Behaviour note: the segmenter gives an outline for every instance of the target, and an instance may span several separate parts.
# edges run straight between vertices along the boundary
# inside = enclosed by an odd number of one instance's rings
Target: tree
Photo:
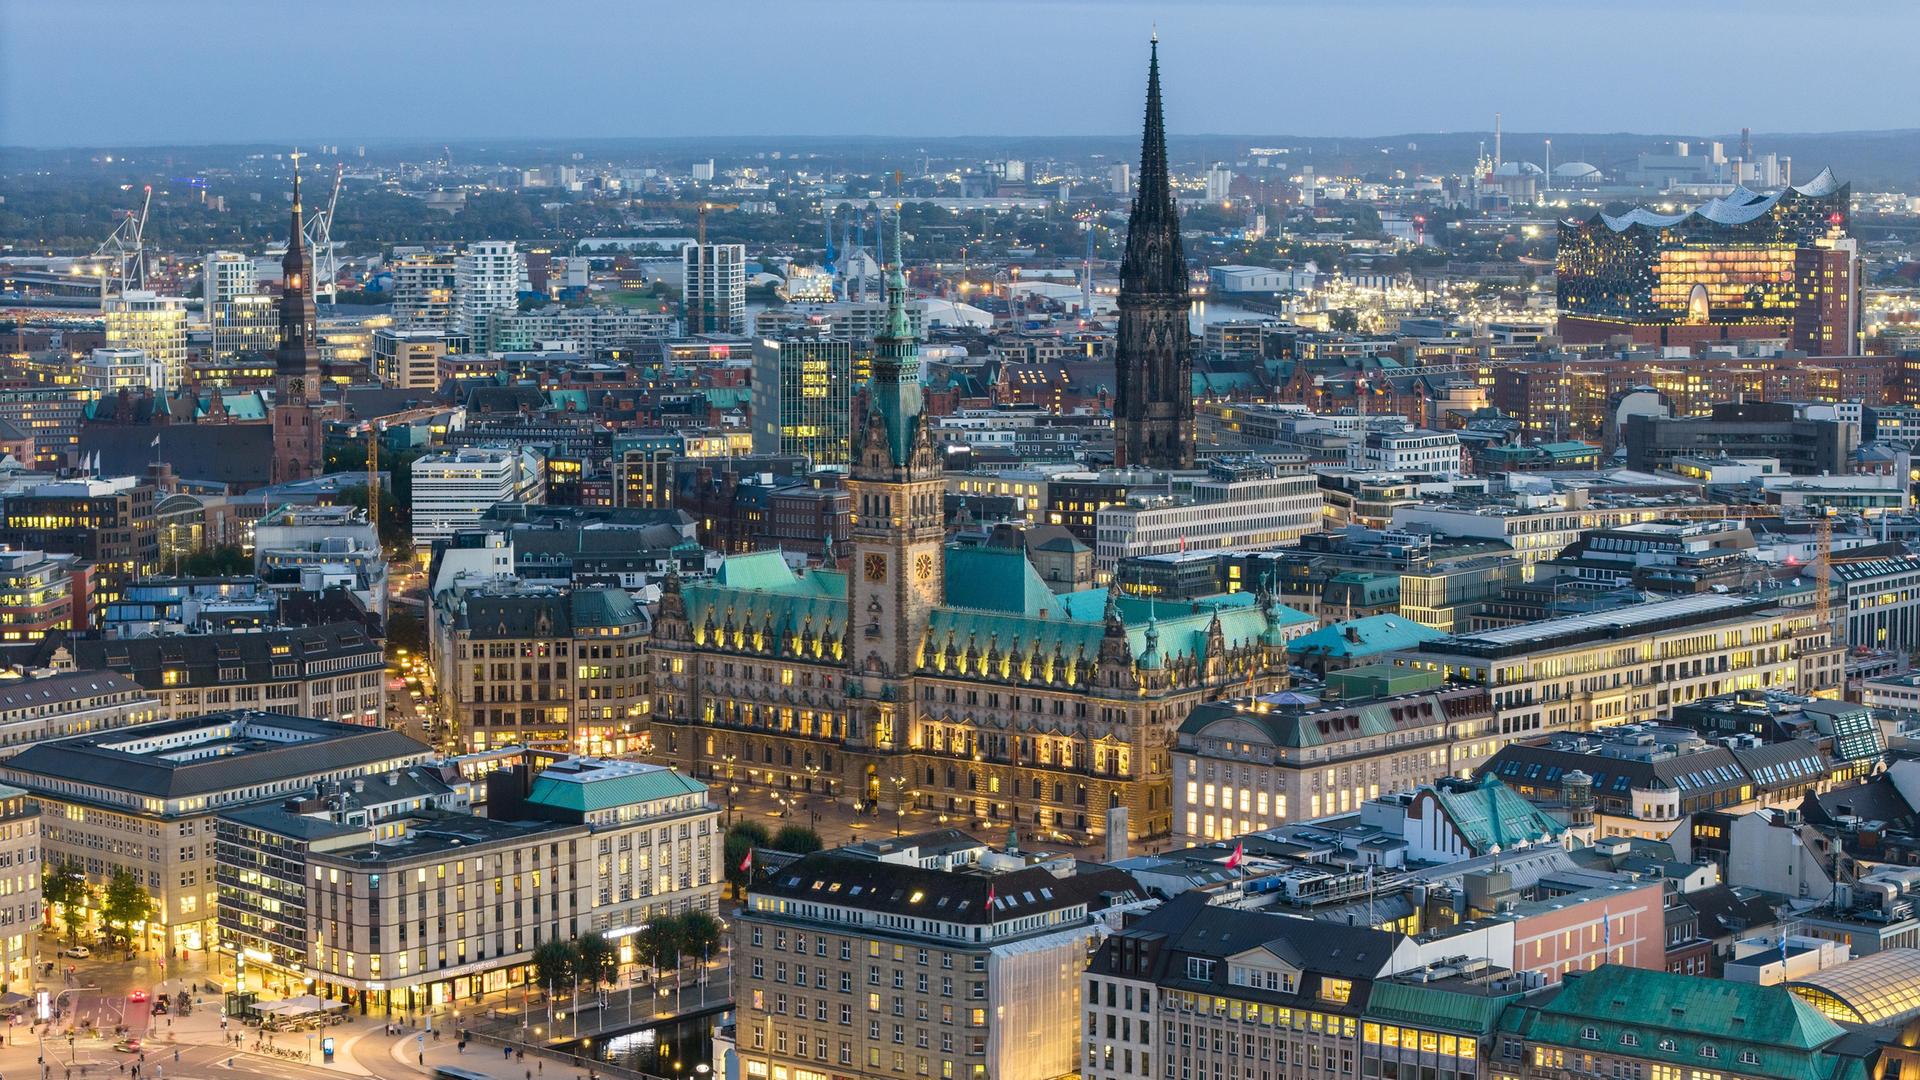
[[[47,867],[43,876],[43,902],[50,922],[54,906],[60,906],[69,944],[76,940],[84,918],[83,909],[91,893],[83,869],[77,864],[69,861]]]
[[[106,887],[102,905],[103,916],[114,937],[127,944],[132,945],[130,930],[136,924],[146,921],[153,914],[153,902],[139,878],[126,868],[116,868]]]
[[[666,966],[668,957],[678,957],[681,948],[679,919],[672,917],[665,917],[652,921],[635,935],[636,957],[656,969]]]
[[[575,964],[577,976],[591,988],[595,988],[602,983],[614,983],[618,977],[618,951],[603,935],[590,932],[577,939],[574,944]]]
[[[724,852],[726,879],[732,886],[736,896],[741,894],[748,884],[751,871],[742,871],[741,866],[750,851],[756,847],[765,847],[771,844],[771,834],[761,822],[750,820],[743,820],[730,827],[725,835]]]
[[[805,826],[797,825],[787,825],[780,829],[770,845],[774,850],[800,855],[804,855],[819,851],[823,848],[823,843],[817,832]]]
[[[1333,331],[1347,333],[1357,332],[1359,322],[1358,315],[1354,310],[1342,308],[1333,310],[1328,313],[1328,325]]]
[[[544,942],[535,949],[533,959],[536,979],[540,985],[554,989],[570,986],[575,973],[577,954],[575,944],[557,939]]]
[[[177,571],[179,575],[191,577],[217,577],[251,575],[254,571],[253,559],[239,544],[218,546],[213,548],[193,552],[178,560]]]
[[[679,918],[682,945],[687,956],[707,959],[720,940],[720,927],[717,919],[705,911],[696,909],[685,912]]]

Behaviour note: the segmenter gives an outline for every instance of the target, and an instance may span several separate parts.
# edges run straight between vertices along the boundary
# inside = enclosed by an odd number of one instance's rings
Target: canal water
[[[567,1052],[586,1055],[622,1067],[670,1078],[678,1076],[693,1078],[699,1075],[698,1065],[714,1065],[711,1059],[711,1034],[726,1014],[717,1013],[673,1021],[623,1034],[610,1035],[593,1040],[590,1046],[571,1045],[564,1047]]]

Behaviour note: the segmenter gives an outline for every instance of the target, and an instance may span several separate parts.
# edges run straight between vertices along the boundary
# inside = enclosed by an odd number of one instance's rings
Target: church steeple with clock
[[[906,313],[906,282],[901,259],[900,226],[896,217],[885,332],[876,337],[871,378],[866,388],[864,413],[854,430],[849,486],[855,515],[852,536],[854,559],[850,568],[848,658],[872,695],[902,697],[929,613],[944,597],[944,476],[924,420],[917,342]],[[905,746],[904,723],[888,719],[872,734],[878,744]]]
[[[290,231],[283,263],[283,291],[278,305],[279,339],[274,358],[274,402],[270,417],[273,436],[272,480],[276,484],[305,479],[323,472],[325,423],[339,417],[339,405],[320,400],[321,364],[313,281],[314,257],[306,245],[299,179],[300,152],[292,153],[294,169]]]

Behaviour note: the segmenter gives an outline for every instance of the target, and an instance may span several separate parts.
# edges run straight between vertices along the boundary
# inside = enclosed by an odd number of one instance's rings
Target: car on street
[[[129,992],[127,1000],[131,1003],[146,1003],[148,1000],[148,993],[143,989],[135,989]]]
[[[139,1053],[142,1049],[142,1043],[139,1038],[129,1037],[123,1038],[116,1042],[114,1048],[117,1052],[128,1053]]]
[[[91,957],[91,951],[87,946],[81,945],[75,945],[69,947],[63,951],[62,955],[73,958],[84,959]]]

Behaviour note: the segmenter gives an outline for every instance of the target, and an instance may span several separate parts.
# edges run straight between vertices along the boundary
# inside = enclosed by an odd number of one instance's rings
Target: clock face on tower
[[[933,558],[927,554],[921,554],[916,561],[915,566],[916,575],[923,582],[931,579],[933,572]]]
[[[882,582],[886,580],[887,570],[887,563],[884,554],[870,553],[864,559],[864,577],[871,582]]]

